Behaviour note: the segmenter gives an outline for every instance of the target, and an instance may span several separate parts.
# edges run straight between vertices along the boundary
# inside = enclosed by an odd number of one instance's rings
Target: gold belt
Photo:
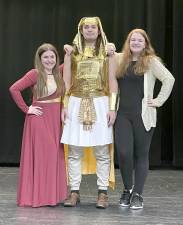
[[[36,101],[36,102],[43,103],[61,103],[62,99],[61,101],[61,97],[58,97],[58,98],[47,100]]]
[[[97,98],[98,97],[107,96],[107,94],[99,92],[99,93],[94,92],[92,93],[86,93],[86,94],[78,92],[73,92],[69,95],[76,97],[83,98]]]

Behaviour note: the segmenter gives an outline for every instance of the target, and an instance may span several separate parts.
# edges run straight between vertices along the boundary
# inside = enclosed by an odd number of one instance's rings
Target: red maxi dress
[[[43,113],[40,117],[32,114],[26,114],[23,133],[21,155],[19,177],[17,196],[17,202],[18,206],[29,206],[36,207],[48,205],[52,206],[56,205],[66,198],[67,192],[66,170],[65,163],[64,150],[63,146],[60,142],[61,132],[61,104],[58,102],[54,102],[44,103],[44,101],[58,98],[59,97],[54,93],[46,97],[42,98],[43,102],[38,102],[33,99],[32,105],[41,107]],[[21,91],[29,87],[33,87],[36,83],[37,79],[37,70],[32,69],[10,87],[11,95],[18,106],[23,112],[27,113],[28,107],[22,97]]]

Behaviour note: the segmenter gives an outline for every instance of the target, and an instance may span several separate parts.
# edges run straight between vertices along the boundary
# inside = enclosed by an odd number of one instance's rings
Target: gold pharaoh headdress
[[[75,37],[73,41],[73,43],[77,48],[78,52],[81,54],[83,54],[84,48],[82,41],[82,36],[81,29],[84,24],[94,24],[98,25],[100,32],[101,38],[101,40],[99,52],[100,55],[103,51],[103,55],[105,52],[105,47],[107,43],[107,39],[102,27],[102,25],[99,17],[83,17],[80,21],[78,25],[78,32]]]

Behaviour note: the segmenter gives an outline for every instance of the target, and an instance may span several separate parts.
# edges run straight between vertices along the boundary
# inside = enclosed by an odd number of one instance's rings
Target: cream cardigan
[[[162,83],[161,89],[158,95],[154,100],[156,101],[156,105],[159,107],[163,105],[163,104],[168,98],[169,97],[172,90],[175,79],[172,75],[166,68],[157,58],[158,57],[153,57],[151,61],[148,69],[144,74],[144,97],[142,100],[142,119],[146,130],[149,131],[152,127],[156,127],[157,116],[156,107],[149,107],[147,103],[148,98],[153,98],[153,95],[156,78],[157,79]],[[122,59],[123,55],[122,53],[116,53],[118,65]]]

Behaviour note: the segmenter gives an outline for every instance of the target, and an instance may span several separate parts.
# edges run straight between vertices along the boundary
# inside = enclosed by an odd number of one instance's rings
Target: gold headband
[[[89,25],[87,24],[98,25],[99,24],[97,18],[95,17],[85,17],[87,18],[83,18],[82,22],[81,20],[81,25],[87,25],[85,24]]]

